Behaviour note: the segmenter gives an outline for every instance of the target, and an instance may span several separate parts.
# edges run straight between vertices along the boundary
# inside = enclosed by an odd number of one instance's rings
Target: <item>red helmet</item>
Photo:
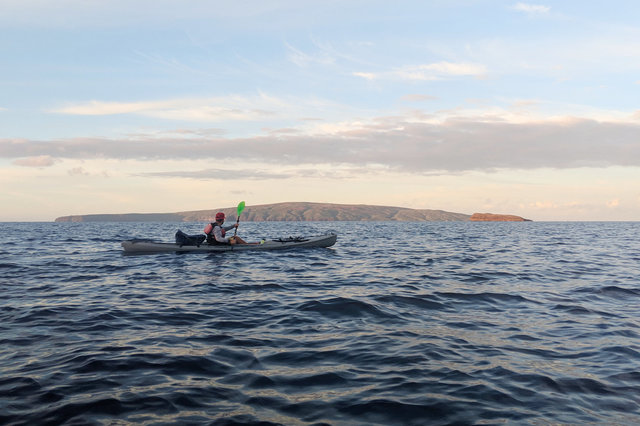
[[[218,212],[215,217],[216,221],[224,221],[225,217],[225,214],[222,212]]]

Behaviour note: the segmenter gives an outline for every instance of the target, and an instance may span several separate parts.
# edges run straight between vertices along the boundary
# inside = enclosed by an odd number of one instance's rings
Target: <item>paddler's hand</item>
[[[231,245],[235,245],[236,244],[236,240],[235,237],[231,237],[229,241]]]
[[[238,223],[235,223],[233,226],[237,229],[239,225]]]

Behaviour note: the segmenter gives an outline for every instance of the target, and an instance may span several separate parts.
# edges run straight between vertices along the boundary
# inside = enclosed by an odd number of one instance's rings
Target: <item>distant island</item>
[[[513,215],[507,215],[487,213],[474,213],[470,218],[471,221],[490,222],[498,222],[496,221],[505,222],[521,222],[532,221],[521,217]]]
[[[413,222],[436,221],[472,221],[472,215],[437,210],[382,206],[341,204],[302,202],[286,202],[273,204],[255,205],[247,205],[242,214],[242,220],[252,222],[287,221],[398,221]],[[227,216],[229,220],[235,220],[236,212],[236,207],[227,207],[218,209],[165,213],[94,214],[65,216],[56,218],[54,222],[209,222],[214,221],[215,214],[219,211],[223,211]],[[497,220],[500,215],[495,215]]]

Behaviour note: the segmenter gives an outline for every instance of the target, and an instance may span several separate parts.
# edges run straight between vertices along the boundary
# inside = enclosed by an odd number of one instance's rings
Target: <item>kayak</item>
[[[334,233],[311,237],[290,237],[264,241],[259,243],[228,245],[224,244],[216,245],[210,245],[205,242],[199,245],[181,245],[173,243],[166,243],[149,240],[134,239],[121,242],[124,252],[129,253],[155,253],[178,252],[215,252],[259,250],[275,250],[304,248],[325,247],[329,247],[335,244],[338,236]]]

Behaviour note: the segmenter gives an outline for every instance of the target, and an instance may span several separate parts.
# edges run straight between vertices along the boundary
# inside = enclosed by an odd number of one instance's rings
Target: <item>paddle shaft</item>
[[[242,201],[238,204],[237,211],[237,220],[236,225],[239,225],[240,216],[245,207],[245,203],[246,202]],[[237,234],[237,230],[238,226],[236,226],[234,233],[234,238]]]

